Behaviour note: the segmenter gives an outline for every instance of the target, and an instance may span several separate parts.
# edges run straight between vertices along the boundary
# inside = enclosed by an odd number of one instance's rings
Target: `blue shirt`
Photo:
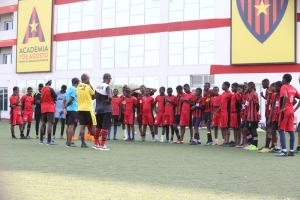
[[[57,93],[56,91],[57,96],[57,100],[55,104],[56,113],[55,114],[55,118],[61,118],[65,119],[66,116],[64,115],[62,111],[63,111],[63,99],[65,98],[66,94],[67,93],[61,93],[59,90]]]
[[[72,102],[66,109],[68,111],[78,111],[78,103],[77,99],[76,88],[73,86],[72,86],[67,90],[66,95],[66,103],[68,102],[71,97],[73,97],[73,101]]]

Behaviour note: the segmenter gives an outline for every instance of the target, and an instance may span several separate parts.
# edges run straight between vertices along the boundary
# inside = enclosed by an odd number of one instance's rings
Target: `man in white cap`
[[[56,145],[58,144],[53,141],[51,141],[52,125],[53,125],[55,110],[55,103],[57,96],[57,95],[54,90],[50,87],[52,83],[52,77],[50,76],[46,76],[44,80],[45,86],[42,88],[41,93],[41,106],[42,120],[42,124],[40,130],[40,143],[38,144],[44,144],[43,139],[44,132],[45,130],[44,128],[47,122],[47,145]]]
[[[109,150],[105,144],[106,143],[106,139],[108,132],[111,127],[112,106],[111,105],[112,96],[112,92],[110,87],[109,84],[111,80],[112,79],[110,74],[106,73],[103,76],[103,82],[98,84],[97,85],[95,92],[96,102],[96,112],[97,126],[95,135],[94,140],[94,149],[105,150]],[[102,132],[102,139],[99,147],[98,143],[99,137],[101,130]]]

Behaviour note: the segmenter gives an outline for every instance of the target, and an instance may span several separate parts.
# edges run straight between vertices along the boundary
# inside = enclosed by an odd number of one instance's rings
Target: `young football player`
[[[180,120],[182,108],[182,103],[181,98],[183,94],[183,87],[180,85],[176,87],[177,97],[177,105],[176,112],[174,120],[174,130],[176,134],[177,138],[177,140],[173,142],[176,143],[180,141],[180,136],[179,132],[178,127]]]
[[[221,95],[219,95],[219,87],[215,86],[213,89],[214,93],[214,97],[211,98],[211,102],[212,118],[212,126],[214,129],[214,134],[215,140],[214,144],[217,145],[218,145],[218,128],[220,124],[221,113],[219,107],[220,109],[221,103]],[[222,133],[223,142],[224,144],[224,137]]]
[[[146,88],[144,91],[144,96],[142,101],[143,107],[143,109],[142,114],[143,112],[142,120],[143,128],[143,132],[142,136],[141,141],[145,141],[146,132],[147,128],[147,126],[148,124],[151,132],[152,134],[154,131],[153,124],[154,126],[153,114],[154,102],[154,98],[150,96],[150,89]],[[155,142],[157,141],[154,136],[153,134],[152,136],[152,141]]]
[[[242,98],[240,94],[240,93],[237,92],[238,88],[238,83],[233,83],[231,86],[232,95],[231,99],[230,112],[230,127],[233,128],[234,132],[234,139],[235,145],[236,147],[240,146],[241,139],[241,135],[240,130],[239,128],[241,123],[241,119],[240,115],[242,106],[241,102]]]
[[[55,139],[56,128],[59,121],[60,119],[61,123],[61,134],[60,139],[66,139],[63,136],[64,132],[66,117],[66,116],[63,111],[63,99],[65,98],[66,94],[67,87],[66,85],[62,85],[61,88],[61,90],[56,93],[57,95],[57,100],[55,104],[55,111],[56,109],[55,116],[55,121],[53,127],[53,135],[52,139]]]
[[[211,134],[211,109],[210,105],[211,105],[210,101],[214,94],[213,90],[210,90],[210,83],[205,83],[204,88],[204,96],[206,104],[206,109],[204,110],[203,121],[206,125],[207,129],[207,137],[208,139],[206,144],[204,145],[208,146],[213,145],[213,142]]]
[[[33,90],[31,87],[28,87],[27,90],[27,94],[22,96],[21,101],[22,105],[23,121],[23,133],[27,122],[27,130],[26,139],[30,139],[30,135],[29,137],[31,125],[33,118],[33,107],[32,107],[34,103],[34,97],[32,96]]]
[[[41,82],[38,86],[38,90],[34,95],[34,102],[35,106],[34,117],[35,121],[36,139],[40,138],[39,137],[39,127],[41,120],[42,115],[41,112],[41,91],[43,87],[43,85]]]
[[[23,123],[21,113],[21,107],[22,105],[20,101],[19,90],[18,86],[13,88],[13,93],[10,97],[10,109],[11,107],[10,114],[10,119],[11,129],[12,139],[17,139],[15,135],[14,128],[14,126],[19,125],[20,133],[20,137],[21,139],[25,139],[25,137],[22,132],[23,130]]]
[[[172,88],[168,88],[167,91],[167,96],[165,96],[165,110],[163,118],[163,126],[165,126],[166,132],[166,140],[170,142],[171,144],[173,141],[174,132],[173,123],[174,125],[175,109],[177,100],[176,96],[175,96],[172,94],[173,92]],[[171,138],[169,141],[169,127],[171,127]]]
[[[112,114],[112,122],[114,126],[114,133],[113,140],[119,140],[116,137],[118,124],[119,120],[117,119],[119,119],[120,111],[119,107],[120,103],[120,98],[118,96],[118,89],[114,89],[113,92],[112,103],[111,101],[113,111]],[[110,131],[109,131],[107,140],[110,140],[110,134],[111,128]]]
[[[158,110],[157,114],[155,118],[154,128],[155,134],[155,138],[157,141],[158,135],[158,126],[162,125],[163,116],[165,111],[165,87],[161,87],[159,90],[160,95],[156,96],[154,104],[158,103]],[[165,129],[164,125],[163,128],[160,142],[167,142],[164,139]]]

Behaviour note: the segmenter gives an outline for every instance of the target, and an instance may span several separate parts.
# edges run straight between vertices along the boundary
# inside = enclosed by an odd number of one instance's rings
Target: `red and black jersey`
[[[247,102],[245,104],[247,111],[247,120],[250,122],[256,122],[260,121],[260,117],[258,111],[256,110],[256,106],[259,102],[257,93],[256,92],[252,92],[248,95]]]
[[[221,113],[224,112],[222,113],[226,112],[230,113],[230,107],[231,103],[232,93],[228,91],[229,92],[223,92],[221,98]]]
[[[205,112],[211,112],[211,104],[210,102],[212,97],[214,97],[214,93],[213,90],[210,90],[204,94],[205,101],[205,105],[206,107],[204,111]]]
[[[196,97],[195,104],[195,109],[193,111],[193,117],[196,118],[201,118],[203,117],[203,113],[204,111],[200,109],[200,107],[205,106],[205,98],[201,97]]]
[[[278,121],[279,117],[279,109],[280,95],[275,93],[273,93],[271,97],[271,101],[272,100],[270,103],[272,106],[275,100],[275,104],[273,110],[272,116],[269,117],[272,117],[271,121],[274,122],[274,121]]]
[[[270,110],[268,109],[270,105],[270,101],[268,105],[268,98],[269,92],[268,94],[268,89],[266,89],[265,94],[265,99],[264,97],[265,101],[265,117],[268,118],[270,113]]]
[[[240,101],[241,103],[242,98],[240,94],[238,93],[234,93],[233,95],[232,93],[231,102],[230,109],[231,113],[241,112],[239,111],[241,111],[240,104],[237,102]]]
[[[182,104],[181,99],[182,95],[178,94],[177,95],[177,106],[176,115],[181,115],[182,108]]]

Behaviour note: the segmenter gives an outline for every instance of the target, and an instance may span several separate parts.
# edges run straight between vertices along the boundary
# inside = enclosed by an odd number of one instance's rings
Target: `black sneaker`
[[[26,138],[23,134],[22,136],[21,134],[20,139],[26,139]]]
[[[119,140],[117,138],[113,138],[113,140]]]
[[[229,145],[227,143],[224,143],[219,146],[226,147]]]
[[[110,140],[110,138],[105,139],[108,140]]]
[[[294,156],[294,152],[289,151],[288,154],[288,156]]]
[[[281,151],[279,154],[275,154],[275,156],[280,157],[287,157],[288,156],[288,152]]]
[[[193,140],[194,141],[191,141],[190,140],[189,145],[197,145],[197,142]]]
[[[236,146],[235,143],[230,143],[226,146],[231,147],[235,147]]]
[[[17,140],[18,138],[14,136],[12,136],[12,139]]]
[[[81,148],[89,148],[87,144],[83,144],[82,143]]]
[[[257,150],[261,150],[265,148],[266,147],[262,147]]]

